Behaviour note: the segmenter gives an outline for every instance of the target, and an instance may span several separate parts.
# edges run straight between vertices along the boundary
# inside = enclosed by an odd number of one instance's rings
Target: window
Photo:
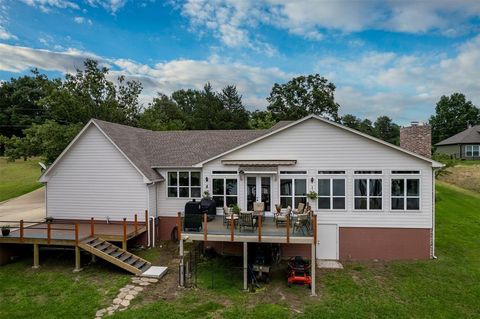
[[[420,171],[416,170],[394,170],[393,169],[392,174],[399,175],[416,175],[420,174]]]
[[[318,174],[324,175],[328,175],[345,174],[345,171],[339,171],[333,170],[335,171],[318,171]]]
[[[307,171],[280,171],[280,174],[283,175],[303,175],[307,174]]]
[[[168,188],[167,192],[168,197],[187,198],[191,197],[194,198],[201,198],[201,176],[200,172],[177,171],[175,172],[168,172]]]
[[[236,175],[237,173],[237,171],[212,171],[212,174],[215,175]]]
[[[216,203],[216,207],[222,207],[226,206],[229,207],[233,205],[238,205],[238,194],[237,179],[225,178],[212,178],[212,196]]]
[[[369,170],[362,171],[358,170],[360,171],[354,171],[354,174],[361,175],[365,175],[378,174],[382,174],[382,171],[381,170],[377,170],[367,171]]]
[[[469,157],[480,157],[480,145],[466,145],[466,156]]]
[[[354,179],[354,208],[357,210],[382,210],[382,179],[373,179],[367,178],[365,179]]]
[[[392,179],[391,188],[391,206],[392,210],[419,210],[420,198],[419,179],[406,179]]]
[[[282,207],[286,207],[289,206],[294,207],[298,207],[298,203],[306,203],[307,183],[306,179],[297,179],[291,178],[293,179],[280,179],[280,202]]]
[[[345,179],[335,179],[318,179],[318,209],[345,209]]]

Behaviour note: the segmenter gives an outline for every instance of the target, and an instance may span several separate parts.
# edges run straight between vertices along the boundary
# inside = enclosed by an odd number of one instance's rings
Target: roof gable
[[[387,147],[395,149],[395,150],[409,155],[428,162],[432,164],[432,167],[437,168],[443,167],[443,164],[433,160],[414,153],[402,148],[366,134],[353,129],[347,127],[340,124],[323,118],[312,114],[301,119],[281,126],[280,128],[272,130],[263,135],[244,144],[229,150],[205,161],[199,163],[195,166],[201,166],[206,163],[219,158],[240,149],[257,142],[262,140],[268,137],[288,129],[293,126],[298,125],[310,119],[315,119],[322,122],[339,128],[380,144]]]

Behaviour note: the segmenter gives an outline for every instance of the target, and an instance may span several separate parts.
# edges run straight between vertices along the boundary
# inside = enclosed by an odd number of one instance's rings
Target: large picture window
[[[466,145],[465,149],[467,158],[468,157],[480,157],[480,145]]]
[[[345,209],[345,179],[325,178],[327,179],[318,179],[318,209]]]
[[[382,210],[382,179],[368,178],[362,179],[354,179],[354,208],[357,210]]]
[[[286,207],[289,206],[294,207],[298,207],[298,203],[306,203],[307,183],[306,179],[301,179],[291,178],[283,179],[283,177],[280,181],[280,202],[282,207]]]
[[[169,197],[174,198],[201,198],[201,172],[177,171],[173,172],[168,172],[168,188],[167,192]]]
[[[238,205],[238,185],[237,179],[229,178],[212,178],[212,192],[213,198],[216,203],[216,207],[222,207],[226,206],[229,207],[233,205]]]
[[[392,210],[419,210],[420,206],[420,184],[419,179],[392,179],[391,188],[391,206]]]

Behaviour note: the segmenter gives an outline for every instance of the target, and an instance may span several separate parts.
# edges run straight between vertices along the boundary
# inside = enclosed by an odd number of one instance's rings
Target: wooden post
[[[317,243],[317,216],[315,213],[313,216],[313,229],[314,235],[313,233],[314,241],[315,246]]]
[[[24,240],[24,221],[22,220],[20,220],[20,241],[23,242]]]
[[[248,289],[248,244],[247,242],[243,242],[243,280],[244,282],[243,287],[246,292]]]
[[[178,240],[181,240],[182,232],[182,221],[181,212],[178,212],[177,215],[177,234]]]
[[[75,223],[74,227],[75,237],[75,243],[78,248],[79,238],[79,232],[78,223]]]
[[[208,217],[206,213],[204,213],[204,241],[205,242],[207,241],[208,225],[207,227],[208,223]]]
[[[261,242],[262,232],[262,218],[260,215],[257,220],[258,220],[258,242]]]
[[[51,242],[51,223],[47,223],[47,241],[49,245]]]
[[[231,240],[233,243],[234,239],[234,215],[232,212],[231,217],[230,224]]]
[[[75,267],[73,271],[74,272],[80,272],[82,270],[81,267],[81,261],[80,248],[77,246],[75,246]]]
[[[126,218],[123,218],[123,231],[122,248],[123,250],[127,250],[127,227]]]
[[[134,224],[135,234],[137,234],[138,230],[138,217],[136,213],[134,216]]]
[[[36,243],[34,243],[33,248],[34,248],[33,253],[33,264],[32,268],[34,269],[38,269],[39,267],[39,245]]]
[[[94,237],[95,233],[94,220],[93,216],[90,221],[90,236],[93,237]]]
[[[312,279],[311,288],[311,296],[316,296],[316,246],[317,245],[313,244],[311,246],[311,275]]]
[[[286,218],[286,238],[288,244],[290,240],[290,215],[287,215]]]

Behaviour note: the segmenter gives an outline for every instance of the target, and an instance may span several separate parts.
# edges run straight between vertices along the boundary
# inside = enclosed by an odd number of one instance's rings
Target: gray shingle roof
[[[476,125],[461,132],[435,144],[437,146],[446,145],[459,144],[463,144],[472,143],[479,144],[480,142],[480,125]]]
[[[181,131],[152,131],[94,119],[94,121],[104,132],[122,151],[149,180],[160,180],[164,178],[152,167],[187,167],[209,159],[248,142],[291,123],[290,121],[281,121],[269,130],[203,130]]]

